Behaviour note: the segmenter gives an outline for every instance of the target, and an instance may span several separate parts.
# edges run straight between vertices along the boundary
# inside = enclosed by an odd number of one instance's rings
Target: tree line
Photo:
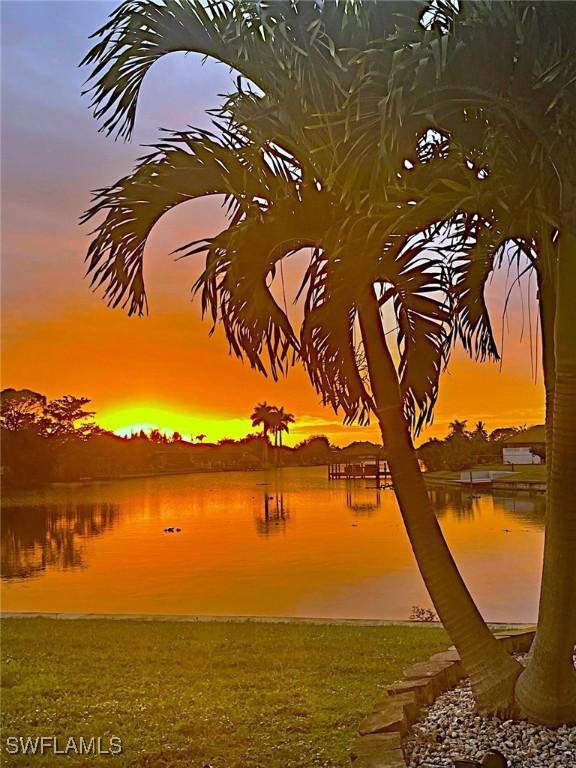
[[[33,390],[4,389],[0,394],[0,426],[3,480],[4,486],[31,487],[48,483],[199,471],[254,470],[277,466],[317,466],[361,454],[375,455],[382,448],[368,442],[355,442],[344,448],[335,447],[324,435],[313,435],[300,441],[293,447],[282,445],[278,434],[287,431],[296,418],[282,408],[259,402],[251,416],[253,426],[262,426],[262,432],[239,439],[222,438],[215,443],[205,442],[206,434],[200,434],[187,440],[178,431],[168,435],[156,428],[149,431],[139,430],[127,436],[119,436],[101,428],[94,420],[95,412],[85,409],[91,401],[87,398],[68,395],[52,400]]]
[[[495,429],[488,434],[484,421],[477,421],[472,431],[467,429],[467,420],[454,420],[449,425],[448,435],[443,439],[433,438],[422,444],[417,451],[419,459],[423,462],[428,471],[450,470],[455,471],[466,469],[478,464],[502,464],[502,447],[506,440],[526,430],[526,427],[504,427]],[[539,457],[545,459],[544,450]],[[532,452],[539,453],[535,447]]]

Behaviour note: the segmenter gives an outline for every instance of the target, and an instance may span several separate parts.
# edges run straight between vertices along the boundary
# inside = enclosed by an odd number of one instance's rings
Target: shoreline
[[[440,621],[423,622],[395,619],[330,618],[314,617],[282,617],[246,615],[160,614],[119,614],[101,613],[0,611],[0,620],[9,619],[18,619],[41,618],[66,621],[81,620],[130,621],[189,623],[227,623],[238,624],[249,623],[272,624],[299,624],[337,626],[365,626],[369,627],[388,626],[401,626],[431,628],[442,628]],[[519,622],[487,622],[489,627],[496,630],[512,627],[529,630],[534,628],[535,624]]]
[[[494,496],[527,495],[542,496],[546,494],[546,484],[535,482],[513,482],[494,484],[466,484],[460,481],[455,481],[423,477],[429,490],[437,488],[454,490],[458,490],[464,493],[479,493],[490,494]]]
[[[236,473],[251,474],[273,472],[289,469],[329,469],[330,463],[313,464],[286,464],[261,466],[245,468],[197,468],[173,469],[136,473],[124,473],[116,475],[86,476],[71,480],[50,481],[40,485],[26,486],[3,483],[4,492],[14,493],[65,488],[87,487],[121,481],[152,479],[164,477],[227,474]],[[527,495],[541,496],[546,494],[546,482],[540,479],[524,478],[515,481],[511,478],[499,479],[482,484],[464,482],[455,476],[460,473],[442,470],[440,471],[423,471],[423,477],[429,491],[437,488],[459,490],[463,493],[482,493],[494,495]],[[354,482],[363,482],[368,478],[356,477],[345,478],[327,478],[330,483],[337,481]]]
[[[200,468],[179,470],[159,471],[139,473],[125,473],[118,475],[87,476],[72,480],[62,480],[50,481],[40,485],[28,486],[8,484],[4,482],[4,489],[10,491],[20,491],[25,492],[30,491],[95,485],[99,484],[127,480],[133,480],[163,477],[171,477],[205,474],[246,473],[266,472],[286,469],[326,468],[330,465],[326,464],[312,464],[274,465],[246,468]]]
[[[495,496],[504,495],[529,494],[540,497],[546,493],[546,471],[545,464],[537,465],[477,465],[460,471],[442,470],[427,471],[423,473],[424,481],[429,489],[439,488],[455,490],[459,490],[464,493],[488,493]],[[500,473],[506,472],[508,474],[486,479],[478,480],[472,477],[473,472],[485,472],[490,470],[496,470]],[[469,472],[471,476],[470,480],[464,479],[462,475]]]

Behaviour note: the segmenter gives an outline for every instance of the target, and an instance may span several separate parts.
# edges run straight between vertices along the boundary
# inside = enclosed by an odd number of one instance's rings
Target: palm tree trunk
[[[556,312],[554,330],[555,372],[553,394],[551,450],[547,451],[549,460],[544,559],[537,632],[528,668],[519,678],[516,688],[517,701],[522,714],[532,720],[553,726],[576,721],[576,674],[573,657],[576,640],[576,501],[574,493],[574,479],[576,475],[576,304],[573,293],[576,282],[576,237],[563,233],[558,242],[558,267],[556,284]]]
[[[266,468],[270,463],[269,448],[270,448],[268,436],[268,425],[263,421],[263,461]]]
[[[429,499],[404,414],[397,373],[384,335],[378,302],[372,286],[364,304],[359,309],[359,322],[375,406],[395,492],[403,519],[419,569],[438,614],[460,655],[465,669],[471,680],[476,702],[481,711],[509,711],[513,700],[514,685],[521,667],[496,641],[481,616],[464,583],[444,538]]]
[[[550,482],[551,453],[552,445],[552,431],[555,377],[555,330],[556,296],[555,288],[556,282],[554,254],[547,248],[545,261],[538,264],[537,271],[539,308],[542,342],[542,359],[545,390],[546,436],[547,455],[546,468],[548,487]]]

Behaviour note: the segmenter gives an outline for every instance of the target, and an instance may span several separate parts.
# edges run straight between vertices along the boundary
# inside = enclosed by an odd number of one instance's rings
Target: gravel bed
[[[468,680],[443,694],[427,709],[425,718],[413,725],[404,742],[409,768],[419,768],[425,766],[452,768],[454,759],[459,758],[480,761],[488,749],[498,749],[508,760],[511,768],[576,768],[576,726],[563,726],[555,730],[529,723],[482,716],[476,714],[469,683]]]

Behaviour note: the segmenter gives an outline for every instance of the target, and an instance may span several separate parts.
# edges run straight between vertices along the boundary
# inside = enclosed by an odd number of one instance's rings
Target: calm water
[[[37,611],[390,618],[408,618],[412,605],[430,605],[416,567],[392,491],[374,491],[364,482],[327,481],[324,467],[248,473],[219,473],[139,479],[66,486],[39,491],[4,494],[2,516],[2,608],[7,611]],[[543,540],[543,500],[539,498],[482,496],[476,499],[463,492],[434,492],[434,498],[439,520],[457,561],[487,620],[532,622],[535,618]],[[164,533],[169,526],[181,527],[181,533]]]

